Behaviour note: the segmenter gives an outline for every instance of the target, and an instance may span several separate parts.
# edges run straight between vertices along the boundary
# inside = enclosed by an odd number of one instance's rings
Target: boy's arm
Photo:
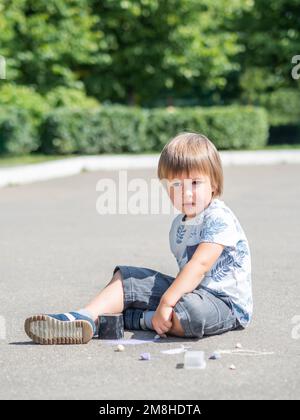
[[[191,259],[181,270],[174,281],[161,298],[160,304],[174,307],[180,298],[186,293],[192,292],[199,284],[203,279],[205,273],[209,271],[221,254],[225,246],[215,243],[205,243],[207,242],[199,244]]]

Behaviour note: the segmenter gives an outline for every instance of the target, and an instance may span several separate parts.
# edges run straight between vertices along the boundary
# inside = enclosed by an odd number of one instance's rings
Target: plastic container
[[[187,369],[205,369],[206,367],[205,356],[205,352],[201,351],[186,351],[184,355],[184,368]]]
[[[124,324],[123,313],[118,313],[116,314],[103,314],[99,316],[98,339],[120,339],[124,338]]]

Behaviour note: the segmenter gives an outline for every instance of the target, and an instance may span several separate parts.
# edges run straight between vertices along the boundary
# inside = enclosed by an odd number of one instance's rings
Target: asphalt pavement
[[[251,252],[254,299],[254,319],[246,331],[236,331],[201,340],[170,337],[166,340],[126,346],[125,352],[116,352],[115,347],[102,340],[93,340],[88,345],[74,346],[43,346],[32,344],[23,331],[24,319],[31,314],[64,312],[80,308],[110,281],[114,265],[121,264],[149,267],[174,276],[177,271],[176,261],[169,251],[168,234],[173,215],[145,214],[99,215],[95,209],[99,193],[96,189],[97,182],[104,178],[118,179],[118,171],[85,173],[71,177],[21,186],[13,186],[0,189],[0,399],[7,399],[198,399],[300,399],[300,285],[299,280],[300,240],[300,165],[266,165],[225,167],[225,186],[223,199],[239,218],[248,238]],[[183,354],[165,355],[160,350],[176,348],[183,344],[197,350],[205,351],[207,362],[206,370],[187,370],[183,368]],[[244,349],[271,353],[263,355],[224,354],[220,360],[208,360],[208,356],[217,349],[232,350],[240,342]],[[128,178],[144,178],[148,183],[155,174],[155,170],[130,170]],[[155,336],[153,332],[126,331],[126,338],[151,339]],[[142,352],[151,352],[151,361],[140,361],[139,357]],[[234,363],[236,370],[228,369]]]

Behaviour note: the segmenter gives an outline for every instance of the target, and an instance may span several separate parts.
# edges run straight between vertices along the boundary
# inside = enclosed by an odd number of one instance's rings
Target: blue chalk
[[[220,359],[221,357],[220,353],[216,352],[213,352],[211,356],[210,355],[209,359],[214,360]]]

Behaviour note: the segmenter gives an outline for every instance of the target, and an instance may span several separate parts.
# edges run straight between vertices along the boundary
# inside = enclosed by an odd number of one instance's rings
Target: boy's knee
[[[116,270],[112,277],[111,282],[118,280],[122,280],[122,275],[120,269]]]
[[[195,337],[202,338],[203,336],[206,312],[202,311],[198,301],[195,303],[195,296],[190,293],[183,295],[177,303],[175,307],[178,314],[179,312],[182,322],[180,322],[177,313],[175,319],[178,320],[178,324],[175,320],[176,326],[180,325],[185,337]],[[174,313],[175,316],[175,310]]]

